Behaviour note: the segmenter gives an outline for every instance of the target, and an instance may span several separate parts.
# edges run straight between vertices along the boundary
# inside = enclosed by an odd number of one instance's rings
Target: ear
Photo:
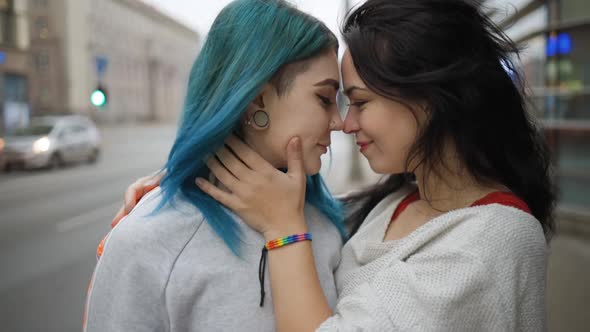
[[[273,92],[276,95],[275,87],[270,83],[266,83],[254,99],[249,105],[248,110],[253,110],[254,112],[258,110],[263,110],[268,106],[267,103],[273,96]]]
[[[261,111],[265,112],[270,117],[269,111],[267,107],[269,103],[267,101],[272,98],[271,94],[274,90],[273,86],[269,84],[265,84],[263,88],[253,101],[249,104],[247,109],[242,118],[242,122],[246,128],[251,128],[259,131],[264,130],[269,126],[263,127],[258,126],[253,120],[256,112]]]
[[[265,108],[265,104],[264,102],[265,96],[264,92],[260,92],[256,97],[251,103],[249,108],[263,109]]]

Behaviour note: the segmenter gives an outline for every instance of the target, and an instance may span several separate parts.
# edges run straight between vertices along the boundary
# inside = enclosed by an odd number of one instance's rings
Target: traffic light
[[[91,92],[90,100],[92,104],[93,105],[97,107],[102,107],[106,105],[108,101],[108,95],[106,90],[101,84],[97,84],[99,85],[94,89],[92,93]]]

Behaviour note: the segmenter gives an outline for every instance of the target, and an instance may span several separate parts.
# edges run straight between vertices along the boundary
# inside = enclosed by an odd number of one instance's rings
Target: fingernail
[[[205,181],[201,178],[197,178],[195,181],[196,183],[199,187],[203,186],[204,182]]]
[[[294,140],[295,148],[296,150],[300,150],[301,149],[300,138],[298,137],[297,136]]]

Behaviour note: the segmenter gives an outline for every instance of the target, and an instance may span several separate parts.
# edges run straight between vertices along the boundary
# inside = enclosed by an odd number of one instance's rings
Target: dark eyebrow
[[[355,90],[360,90],[367,91],[367,89],[361,88],[356,86],[352,86],[350,87],[344,91],[344,93],[346,96],[350,96],[351,93]]]
[[[333,79],[326,79],[324,80],[319,82],[313,85],[316,86],[325,86],[327,85],[332,86],[337,92],[339,89],[339,82]]]

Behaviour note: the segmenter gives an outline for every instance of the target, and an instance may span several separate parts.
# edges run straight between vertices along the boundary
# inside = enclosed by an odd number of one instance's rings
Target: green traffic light
[[[90,100],[93,105],[99,107],[104,106],[106,103],[106,96],[104,92],[102,90],[98,89],[92,92]]]

